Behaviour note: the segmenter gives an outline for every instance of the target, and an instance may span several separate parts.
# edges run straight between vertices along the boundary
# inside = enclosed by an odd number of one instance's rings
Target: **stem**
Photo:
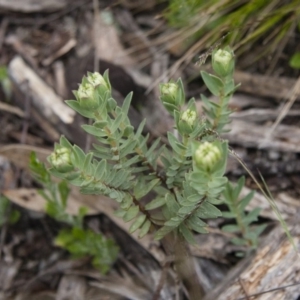
[[[189,300],[201,300],[204,295],[204,290],[202,286],[195,268],[195,264],[191,255],[187,244],[183,237],[180,235],[175,236],[174,234],[169,234],[163,238],[162,243],[165,250],[167,254],[175,256],[175,265],[177,273],[179,277],[185,286],[189,294]]]

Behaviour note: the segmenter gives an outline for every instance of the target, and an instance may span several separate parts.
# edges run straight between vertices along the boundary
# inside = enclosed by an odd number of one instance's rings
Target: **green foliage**
[[[97,140],[92,151],[87,154],[76,145],[72,145],[65,137],[61,137],[60,143],[55,145],[55,150],[48,159],[51,165],[50,172],[61,179],[79,187],[82,193],[105,195],[116,201],[120,208],[114,213],[126,222],[132,221],[129,232],[139,231],[140,238],[150,231],[154,232],[155,239],[162,239],[166,234],[181,235],[188,243],[194,243],[193,232],[208,233],[206,219],[221,217],[221,212],[216,206],[222,202],[221,196],[227,185],[227,179],[224,175],[228,156],[228,142],[219,138],[229,120],[230,111],[228,107],[229,100],[236,87],[233,81],[234,56],[231,49],[227,48],[213,53],[213,67],[215,74],[202,72],[202,76],[210,91],[218,97],[218,102],[212,102],[203,96],[206,118],[199,118],[194,98],[188,99],[186,109],[183,104],[186,102],[184,89],[181,79],[160,85],[160,97],[164,106],[174,118],[175,131],[167,134],[168,145],[162,144],[159,138],[148,147],[148,136],[141,135],[146,122],[144,120],[135,132],[128,117],[131,98],[131,93],[126,97],[121,107],[117,106],[116,102],[112,97],[107,71],[102,77],[99,73],[88,74],[74,93],[76,100],[68,100],[67,104],[82,115],[90,119],[89,125],[82,125],[83,129]],[[143,200],[145,196],[152,198],[145,204]],[[252,220],[251,215],[244,217]],[[163,165],[158,167],[158,161]]]
[[[290,66],[295,69],[300,69],[300,52],[296,52],[291,58],[289,62]]]
[[[7,198],[0,194],[0,227],[4,225],[6,223],[13,224],[17,222],[19,220],[20,216],[20,212],[16,210],[11,210],[10,206],[10,202]]]
[[[80,258],[88,256],[92,256],[92,262],[93,266],[100,270],[102,274],[106,274],[110,269],[117,257],[119,249],[116,245],[113,240],[105,238],[104,235],[97,233],[87,229],[88,230],[76,227],[72,227],[74,228],[61,230],[55,240],[56,245],[64,248],[70,252],[74,258]]]
[[[259,1],[255,0],[247,1],[234,1],[228,0],[222,1],[210,0],[212,1],[196,0],[169,0],[167,8],[165,12],[165,16],[171,26],[177,29],[176,40],[176,45],[181,37],[183,48],[188,49],[193,43],[199,45],[199,49],[195,49],[195,54],[204,49],[209,47],[222,38],[225,43],[231,45],[235,45],[235,49],[238,55],[250,49],[255,42],[263,38],[267,38],[268,42],[256,57],[259,58],[275,52],[279,45],[295,26],[299,22],[300,8],[298,0],[286,1],[277,1],[269,0]]]
[[[6,97],[6,100],[9,100],[11,98],[12,88],[11,82],[9,78],[7,73],[7,69],[6,66],[0,66],[0,83],[4,93]]]
[[[229,210],[228,212],[223,212],[223,217],[230,219],[235,219],[236,224],[225,225],[222,229],[223,231],[241,235],[241,237],[236,236],[232,240],[233,244],[248,246],[251,248],[256,248],[257,246],[259,236],[263,231],[266,227],[266,224],[258,225],[253,225],[252,223],[257,221],[261,208],[256,208],[246,214],[245,209],[253,197],[254,195],[254,191],[250,192],[245,197],[241,198],[239,197],[245,182],[245,178],[241,177],[235,186],[228,182],[227,182],[223,195],[224,203],[228,206]]]
[[[94,233],[93,231],[83,228],[83,219],[87,212],[85,207],[80,208],[77,215],[71,215],[66,211],[68,198],[70,191],[67,181],[63,180],[56,182],[52,180],[51,175],[43,163],[39,161],[35,153],[32,151],[30,159],[30,168],[32,173],[35,178],[43,187],[39,192],[47,202],[46,205],[46,211],[49,216],[57,220],[57,221],[66,223],[72,227],[70,228],[61,230],[55,240],[55,244],[67,250],[76,258],[87,256],[91,256],[93,265],[97,268],[104,274],[108,271],[116,259],[118,252],[118,248],[112,239],[107,239],[100,233]]]

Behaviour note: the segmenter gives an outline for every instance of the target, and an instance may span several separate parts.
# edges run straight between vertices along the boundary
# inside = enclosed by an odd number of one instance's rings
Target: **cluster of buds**
[[[86,109],[90,110],[94,110],[98,108],[100,103],[99,102],[100,100],[107,91],[110,91],[110,87],[109,83],[105,80],[103,76],[97,72],[93,73],[88,73],[87,77],[83,79],[82,83],[79,86],[77,93],[78,101],[80,102],[80,106]]]
[[[212,65],[213,69],[218,76],[223,77],[223,78],[229,76],[227,75],[232,75],[234,68],[234,56],[232,50],[228,47],[227,46],[224,50],[220,49],[213,52],[212,59]]]
[[[54,168],[58,171],[62,173],[65,173],[73,170],[75,168],[74,167],[71,160],[71,150],[65,147],[60,147],[62,148],[57,148],[49,157],[48,159],[52,166]]]
[[[206,142],[200,144],[196,149],[194,153],[194,161],[196,165],[198,168],[206,171],[210,171],[217,163],[220,160],[221,156],[221,152],[218,146],[213,143],[211,143],[206,141]]]

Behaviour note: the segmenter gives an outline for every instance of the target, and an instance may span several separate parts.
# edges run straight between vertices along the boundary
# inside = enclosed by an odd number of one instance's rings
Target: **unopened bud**
[[[56,149],[49,157],[49,161],[56,170],[62,173],[64,173],[70,171],[74,169],[74,167],[71,161],[71,150],[65,147],[61,147],[63,148]]]
[[[220,49],[215,52],[212,57],[212,66],[214,70],[219,76],[224,77],[228,76],[228,75],[232,74],[234,66],[234,59],[232,51],[229,50],[229,47],[228,50],[224,50]]]
[[[201,144],[200,144],[198,148],[196,150],[194,154],[194,159],[197,166],[198,167],[207,171],[211,170],[220,159],[221,157],[221,152],[219,148],[215,145],[213,143],[205,142]]]
[[[80,106],[84,108],[89,110],[93,110],[97,108],[99,104],[96,98],[95,90],[94,86],[91,83],[84,81],[80,84],[77,94],[77,95],[79,99]]]
[[[93,72],[95,73],[90,73],[87,78],[88,82],[94,87],[96,87],[100,85],[104,86],[106,89],[110,89],[109,88],[105,80],[101,74],[97,72]]]
[[[171,83],[164,83],[160,85],[160,95],[162,102],[164,102],[175,105],[176,107],[178,104],[177,102],[176,104],[177,95],[179,88],[178,84],[170,82]]]
[[[78,91],[78,97],[81,99],[89,99],[94,97],[94,86],[90,83],[86,83],[88,82],[80,84]]]
[[[187,109],[187,110],[183,112],[180,118],[177,126],[180,133],[183,134],[189,134],[194,130],[197,117],[196,111],[189,109]]]

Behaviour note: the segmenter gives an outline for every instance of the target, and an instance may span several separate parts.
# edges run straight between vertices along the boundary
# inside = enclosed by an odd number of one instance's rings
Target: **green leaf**
[[[97,166],[95,171],[94,175],[96,179],[100,180],[104,178],[107,171],[107,161],[104,159],[100,161]]]
[[[176,201],[174,197],[174,196],[169,193],[168,192],[165,196],[166,202],[167,207],[169,212],[174,215],[176,215],[179,209],[180,209],[179,205]]]
[[[136,185],[134,192],[134,196],[135,195],[137,199],[140,199],[149,193],[160,181],[161,180],[157,178],[151,181],[146,184],[143,181],[142,185]]]
[[[131,101],[133,93],[132,92],[128,94],[124,100],[122,107],[122,112],[126,117],[128,114],[128,113],[130,106]]]
[[[65,210],[66,207],[67,201],[69,194],[70,190],[67,182],[66,181],[62,181],[58,184],[58,188],[60,196],[61,201]]]
[[[156,198],[146,205],[145,208],[147,210],[152,210],[160,207],[164,205],[165,205],[166,201],[164,197],[158,197]]]
[[[289,63],[290,67],[294,68],[295,69],[300,69],[300,52],[296,52],[296,54],[295,52],[291,58],[290,57]]]
[[[93,153],[88,153],[90,154],[87,154],[83,163],[82,171],[90,175],[93,173],[91,171],[93,170],[92,165]]]
[[[195,241],[193,233],[183,224],[181,224],[179,228],[179,232],[180,231],[182,235],[189,244],[196,244],[196,241]]]
[[[241,246],[246,246],[248,244],[247,240],[246,240],[242,238],[235,238],[231,239],[231,241],[234,245]]]
[[[253,228],[252,229],[252,230],[255,234],[257,237],[261,235],[261,234],[265,229],[268,225],[269,224],[260,224],[262,225],[258,225]]]
[[[78,168],[82,169],[83,167],[83,166],[85,159],[85,154],[81,148],[80,148],[76,145],[75,144],[73,148],[74,152],[75,161],[74,164],[79,167]]]
[[[107,133],[102,129],[96,127],[92,125],[90,125],[84,124],[80,126],[88,133],[94,136],[99,137],[106,137],[107,135]]]
[[[182,217],[176,216],[174,217],[173,217],[169,220],[166,222],[165,222],[164,226],[173,227],[173,228],[177,227],[182,223],[183,219]]]
[[[235,233],[240,232],[240,228],[236,225],[226,225],[222,227],[222,229],[224,232]]]
[[[194,215],[193,215],[187,219],[186,224],[189,228],[199,233],[207,233],[207,224],[201,220],[201,219]]]
[[[184,206],[179,209],[178,214],[183,215],[187,215],[189,214],[195,209],[196,205],[191,205],[189,206]]]
[[[243,175],[238,181],[233,193],[233,198],[237,199],[241,192],[243,187],[244,187],[245,183],[245,178]]]
[[[261,209],[262,208],[256,207],[258,208],[254,208],[251,212],[249,212],[243,220],[243,222],[246,226],[247,225],[258,220],[258,217],[260,213]]]
[[[149,149],[146,153],[145,156],[148,157],[149,157],[156,148],[158,145],[160,141],[160,138],[157,138],[154,143],[153,143]]]
[[[143,225],[144,222],[146,218],[146,216],[147,215],[143,214],[138,217],[137,218],[131,225],[129,229],[129,233],[133,233],[134,232]]]
[[[71,144],[65,137],[66,136],[61,136],[60,139],[60,145],[63,147],[65,147],[69,149],[72,149],[72,145]]]
[[[240,210],[240,211],[244,211],[246,207],[247,207],[249,203],[252,199],[255,193],[255,191],[252,191],[250,192],[241,200],[240,201],[238,205],[238,206]]]
[[[133,219],[138,215],[139,211],[139,207],[137,206],[131,206],[127,211],[123,218],[124,221],[127,222],[132,220]]]
[[[170,132],[168,132],[168,140],[173,150],[177,153],[181,155],[183,151],[186,151],[186,147],[181,144],[174,135]]]
[[[222,216],[222,214],[220,210],[213,205],[206,201],[196,210],[195,215],[202,219],[212,218],[216,218],[217,217]]]
[[[224,86],[224,85],[221,79],[216,76],[215,76],[204,71],[201,71],[201,75],[204,82],[206,86],[214,96],[220,96],[223,90]]]
[[[79,102],[75,100],[65,100],[66,104],[81,115],[87,118],[94,118],[94,112],[92,112],[88,110],[81,108]]]
[[[164,226],[161,228],[155,233],[154,238],[155,240],[159,240],[163,238],[163,237],[169,233],[174,230],[174,227]]]
[[[223,218],[227,218],[231,219],[235,218],[236,215],[232,212],[224,212],[223,210],[222,215]]]
[[[141,238],[145,236],[149,231],[151,226],[151,222],[148,220],[147,219],[141,228],[141,229],[139,233],[139,238]]]

